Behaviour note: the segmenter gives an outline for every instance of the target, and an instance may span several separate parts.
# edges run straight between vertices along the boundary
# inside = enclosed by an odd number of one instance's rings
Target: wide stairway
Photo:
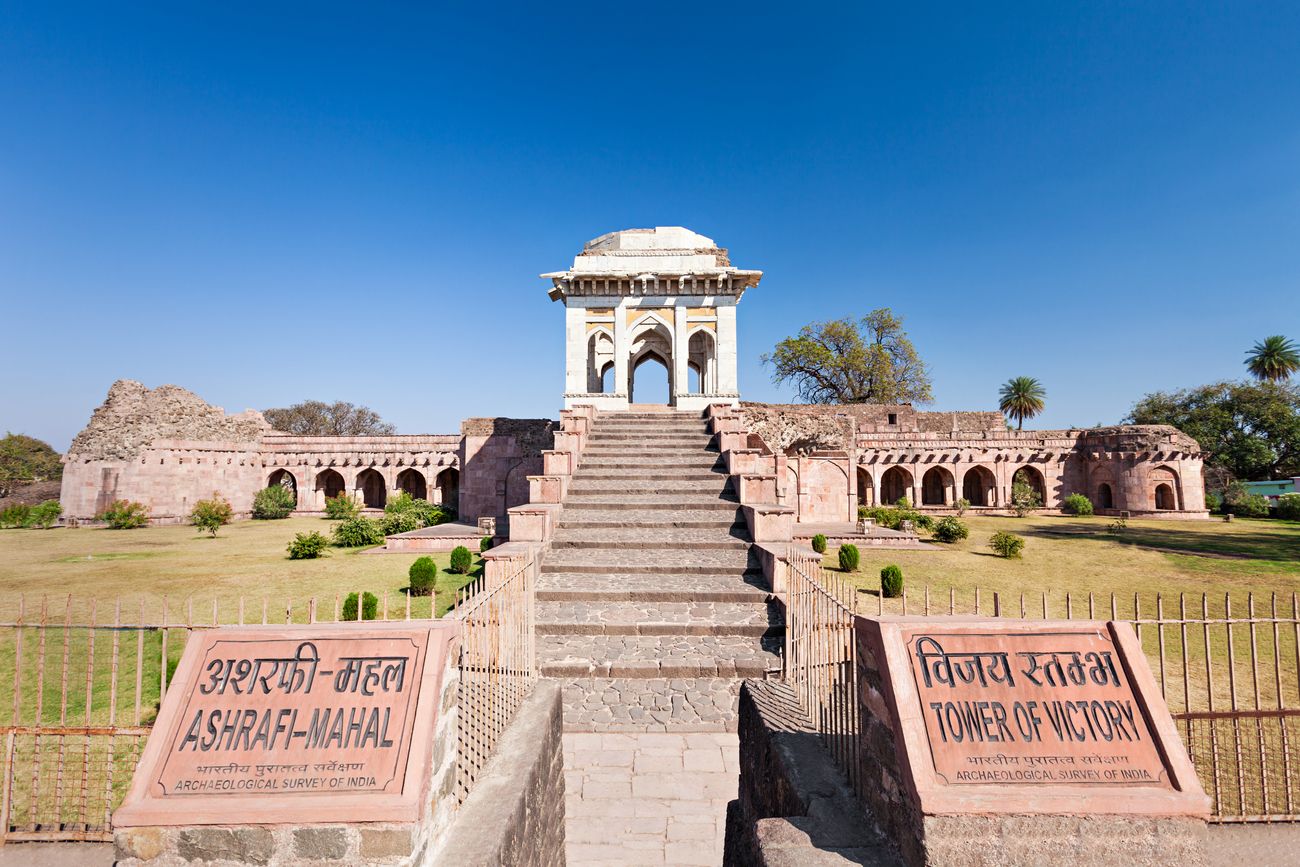
[[[596,423],[566,497],[551,549],[544,555],[537,590],[538,659],[542,675],[564,680],[569,863],[720,864],[725,805],[736,793],[736,698],[741,678],[760,678],[777,670],[783,628],[751,551],[751,543],[723,465],[698,413],[620,413],[602,415]]]

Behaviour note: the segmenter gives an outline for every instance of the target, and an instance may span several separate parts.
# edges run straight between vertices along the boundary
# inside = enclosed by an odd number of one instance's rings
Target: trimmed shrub
[[[936,541],[947,543],[952,543],[969,537],[968,527],[956,517],[949,516],[941,519],[936,523],[933,535]]]
[[[259,491],[254,498],[252,509],[252,517],[256,519],[280,519],[287,518],[296,506],[296,499],[292,490],[282,485],[273,485]]]
[[[375,594],[365,591],[362,596],[361,613],[361,620],[377,620],[377,606],[378,600]],[[341,621],[357,621],[358,593],[352,592],[346,598],[342,606]]]
[[[463,546],[457,546],[451,553],[449,571],[463,575],[468,573],[472,565],[473,558],[471,553],[467,547]]]
[[[430,596],[434,591],[438,570],[434,560],[428,556],[421,556],[412,563],[408,572],[410,592],[412,596]]]
[[[882,596],[886,598],[896,598],[901,596],[903,591],[903,573],[897,565],[891,564],[884,567],[880,573]]]
[[[63,511],[61,505],[58,500],[47,500],[32,508],[29,517],[29,526],[37,527],[43,529],[49,529],[57,522]]]
[[[860,553],[857,547],[852,544],[845,544],[840,546],[838,554],[839,564],[842,571],[849,572],[857,572],[860,561]]]
[[[319,532],[313,531],[309,533],[298,533],[292,541],[287,545],[288,558],[292,560],[313,559],[320,557],[325,551],[329,540]]]
[[[819,554],[825,554],[827,550],[828,544],[825,535],[820,533],[812,536],[811,545],[814,551]]]
[[[1073,493],[1065,498],[1062,508],[1068,514],[1079,516],[1090,516],[1094,514],[1094,508],[1092,503],[1089,498],[1080,493]]]
[[[336,520],[344,520],[355,517],[360,513],[360,507],[355,498],[346,494],[340,494],[335,497],[325,499],[325,511],[328,518]]]
[[[25,504],[15,504],[0,511],[0,529],[11,529],[29,527],[32,521],[32,507]]]
[[[143,527],[148,524],[148,507],[141,503],[124,500],[117,500],[110,504],[101,514],[97,516],[97,520],[105,522],[112,529],[131,529]]]
[[[332,536],[332,544],[338,547],[355,548],[383,544],[385,534],[379,522],[363,516],[357,516],[343,521],[334,528]]]
[[[1300,493],[1288,493],[1280,496],[1278,501],[1277,510],[1278,517],[1283,519],[1295,521],[1300,520]]]
[[[211,537],[216,537],[218,531],[221,526],[230,523],[233,517],[233,509],[230,503],[220,497],[218,493],[214,491],[212,499],[196,501],[189,516],[191,522],[199,532],[208,532]]]
[[[967,498],[961,497],[955,501],[954,505],[959,517],[964,516],[965,511],[970,508],[971,504]]]
[[[382,528],[384,536],[409,532],[420,529],[423,525],[420,520],[419,515],[414,511],[405,511],[390,514],[386,513],[378,522]]]
[[[990,537],[989,545],[996,553],[1005,558],[1019,558],[1026,542],[1021,536],[999,530]]]
[[[484,536],[480,541],[480,553],[484,553],[493,547],[493,539],[489,536]]]

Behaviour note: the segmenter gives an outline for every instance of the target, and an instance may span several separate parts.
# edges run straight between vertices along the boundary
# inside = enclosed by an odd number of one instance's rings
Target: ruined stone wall
[[[463,470],[460,497],[461,520],[473,523],[481,517],[496,516],[499,529],[508,527],[508,509],[530,502],[527,476],[541,474],[543,470],[542,452],[553,448],[556,423],[545,419],[471,418],[463,421],[460,460]]]

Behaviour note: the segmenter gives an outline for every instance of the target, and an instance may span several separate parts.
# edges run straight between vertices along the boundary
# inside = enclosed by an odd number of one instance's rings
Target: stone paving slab
[[[652,636],[679,635],[730,635],[758,637],[782,634],[783,622],[777,607],[761,603],[707,602],[595,601],[541,601],[536,603],[537,635],[629,635]]]
[[[761,575],[756,573],[728,576],[707,576],[683,574],[611,574],[599,575],[555,572],[540,574],[536,587],[537,601],[591,600],[672,602],[677,601],[750,602],[766,601],[770,591]]]
[[[781,663],[776,651],[780,644],[778,639],[732,636],[642,636],[565,635],[561,636],[537,636],[537,658],[542,675],[555,677],[762,677],[770,670],[779,670]]]
[[[742,682],[724,678],[661,678],[649,679],[588,678],[568,680],[562,683],[564,702],[564,727],[566,732],[735,732],[737,727],[739,689]]]

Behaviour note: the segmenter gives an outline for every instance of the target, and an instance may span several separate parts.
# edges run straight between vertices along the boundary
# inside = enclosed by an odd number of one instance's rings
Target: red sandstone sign
[[[865,684],[869,710],[887,713],[899,747],[899,765],[926,813],[978,812],[1202,814],[1209,806],[1130,625],[1095,621],[1038,622],[989,619],[904,617],[859,619],[857,628],[865,666],[879,673],[879,691]]]
[[[427,787],[428,746],[436,723],[438,696],[454,623],[384,624],[222,628],[192,634],[125,801],[114,817],[115,825],[198,824],[236,822],[371,820],[415,820],[423,787]]]

